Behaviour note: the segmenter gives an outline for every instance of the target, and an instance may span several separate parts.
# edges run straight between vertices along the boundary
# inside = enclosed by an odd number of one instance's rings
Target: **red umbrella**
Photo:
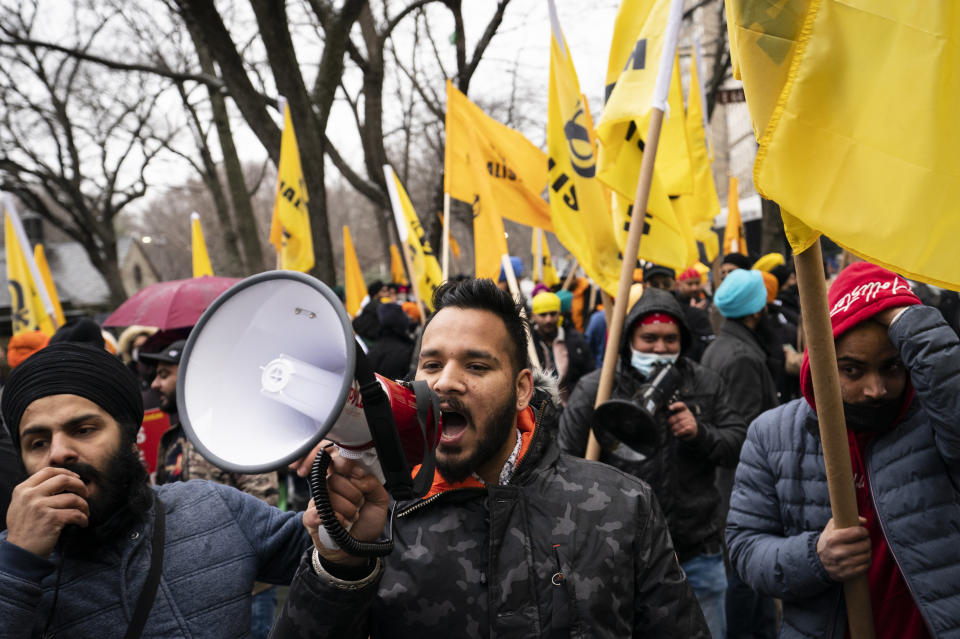
[[[204,276],[204,277],[161,282],[145,287],[123,303],[103,322],[103,326],[125,326],[138,325],[153,326],[163,330],[192,327],[212,302],[223,292],[239,281],[239,278]]]

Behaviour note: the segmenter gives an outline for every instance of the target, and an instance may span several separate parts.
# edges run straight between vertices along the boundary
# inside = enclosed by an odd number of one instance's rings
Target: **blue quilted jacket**
[[[233,488],[200,480],[161,486],[156,490],[166,509],[166,535],[162,576],[142,638],[247,637],[250,629],[251,593],[255,580],[289,584],[297,568],[299,557],[311,543],[298,515],[285,513]],[[150,563],[153,507],[147,521],[93,562],[64,558],[58,599],[48,633],[58,637],[83,638],[123,637],[148,573]],[[4,532],[0,548],[0,639],[39,637],[51,614],[58,556],[46,560],[6,542]]]
[[[934,308],[918,306],[907,308],[890,329],[890,340],[899,350],[917,394],[904,418],[891,431],[873,439],[864,454],[875,508],[890,549],[933,637],[960,638],[960,341]],[[782,638],[842,638],[847,625],[841,585],[829,579],[815,551],[819,534],[831,517],[824,463],[816,415],[802,398],[762,414],[751,424],[741,455],[727,523],[727,539],[731,557],[739,574],[753,588],[783,600]]]

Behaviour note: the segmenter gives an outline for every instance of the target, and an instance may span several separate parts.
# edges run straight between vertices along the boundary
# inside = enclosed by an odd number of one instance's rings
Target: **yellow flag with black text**
[[[199,216],[196,212],[191,214],[191,230],[193,278],[213,275],[213,271],[206,245]]]
[[[473,209],[477,277],[497,277],[500,270],[500,258],[507,250],[501,217],[524,224],[552,230],[549,207],[541,196],[547,177],[546,155],[520,133],[492,119],[447,80],[447,97],[444,175],[444,191],[452,197],[470,204]]]
[[[288,104],[284,110],[284,125],[281,142],[281,152],[278,167],[278,181],[270,231],[270,241],[275,247],[280,258],[279,266],[283,269],[307,272],[314,266],[315,261],[309,215],[307,206],[308,196],[304,180],[297,141]]]
[[[795,253],[803,251],[822,234],[858,256],[908,277],[951,289],[960,289],[960,264],[955,255],[960,229],[960,171],[955,160],[960,141],[960,19],[956,3],[939,0],[848,2],[813,0],[769,8],[764,21],[754,3],[734,0],[729,8],[739,40],[736,55],[759,144],[753,179],[759,194],[780,204],[786,234]]]
[[[664,33],[669,14],[670,0],[623,0],[617,16],[610,50],[605,86],[605,101],[602,115],[597,124],[597,134],[601,143],[597,176],[610,188],[632,201],[635,194],[651,110],[653,93],[664,43]],[[666,193],[671,196],[691,193],[693,189],[692,169],[683,112],[683,100],[678,65],[675,61],[667,101],[668,107],[661,130],[655,165],[655,171]]]
[[[8,286],[10,290],[12,330],[13,335],[23,332],[39,330],[51,337],[56,330],[50,315],[45,308],[43,282],[34,278],[28,259],[32,259],[33,255],[25,245],[26,236],[17,232],[13,218],[15,214],[9,208],[5,212],[5,226],[4,235]]]
[[[551,23],[550,66],[547,137],[549,161],[549,197],[554,232],[559,240],[576,258],[588,276],[610,295],[616,294],[621,266],[620,255],[603,185],[596,179],[596,159],[591,141],[593,132],[588,125],[589,117],[588,110],[581,93],[574,65],[560,27],[552,0],[549,4]]]
[[[412,264],[414,285],[420,298],[432,313],[433,309],[433,294],[442,282],[442,272],[435,254],[410,200],[398,177],[389,165],[384,165],[385,176],[397,226],[401,239],[407,246]]]
[[[367,293],[366,287],[348,226],[343,226],[344,266],[345,307],[350,317],[354,317],[361,309],[362,302]]]

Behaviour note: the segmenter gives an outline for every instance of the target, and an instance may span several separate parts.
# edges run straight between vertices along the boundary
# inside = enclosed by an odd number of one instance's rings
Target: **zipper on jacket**
[[[438,493],[416,503],[401,511],[397,512],[396,517],[404,517],[417,511],[437,501],[444,496],[460,492],[470,491],[485,492],[485,489],[474,487],[466,487],[462,488],[455,488]]]
[[[532,449],[536,439],[543,436],[539,435],[540,429],[539,427],[547,404],[547,400],[543,400],[540,405],[539,409],[535,413],[535,426],[534,435],[528,447],[528,454],[531,448]],[[518,460],[512,476],[511,477],[507,485],[513,485],[515,480],[519,473],[521,466],[526,459],[526,455]]]
[[[897,557],[892,545],[888,540],[886,529],[877,504],[876,494],[874,484],[870,476],[869,463],[869,454],[873,447],[874,440],[871,440],[867,445],[864,455],[864,472],[869,485],[873,508],[883,536],[887,543],[887,547],[898,569],[915,605],[925,624],[928,632],[931,637],[936,637],[937,635],[933,630],[932,625],[921,605],[911,584],[904,571],[900,562]]]
[[[559,544],[553,544],[552,547],[556,572],[552,575],[551,580],[552,585],[559,587],[563,585],[565,578],[562,571],[562,567],[559,555]]]

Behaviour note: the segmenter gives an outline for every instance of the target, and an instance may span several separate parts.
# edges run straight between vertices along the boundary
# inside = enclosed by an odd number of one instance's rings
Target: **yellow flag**
[[[194,212],[191,216],[192,259],[193,267],[193,277],[212,276],[213,272],[206,245],[198,213]]]
[[[532,236],[532,252],[535,260],[539,259],[540,268],[534,268],[535,275],[548,287],[552,287],[560,283],[560,279],[555,267],[552,262],[549,246],[543,230],[534,228]]]
[[[47,311],[44,298],[46,294],[39,273],[34,277],[35,266],[31,269],[32,254],[27,247],[25,233],[18,232],[19,221],[12,209],[8,208],[5,213],[5,242],[8,285],[10,290],[11,304],[12,334],[16,334],[27,331],[39,330],[51,337],[56,330],[50,315]]]
[[[367,293],[364,281],[350,233],[349,227],[344,226],[343,230],[345,287],[345,307],[349,315],[353,318],[360,311],[362,302]]]
[[[66,322],[61,303],[45,256],[45,252],[42,244],[39,243],[34,246],[34,258],[46,291],[52,305],[57,326],[63,326]]]
[[[635,194],[644,145],[643,138],[647,132],[660,59],[666,42],[665,34],[670,10],[670,0],[624,0],[617,15],[608,63],[603,114],[596,128],[601,144],[598,175],[602,181],[625,198],[632,200]],[[668,109],[661,131],[655,166],[655,170],[666,193],[670,195],[689,194],[694,188],[687,137],[683,115],[683,104],[678,65],[674,61],[673,76],[667,96]]]
[[[736,177],[731,176],[729,181],[728,204],[728,211],[723,243],[724,255],[735,253],[740,253],[747,256],[747,250],[739,207],[738,181]]]
[[[678,198],[692,225],[703,221],[712,222],[720,212],[720,205],[709,159],[704,122],[705,122],[702,97],[702,90],[698,70],[698,60],[694,52],[691,62],[690,90],[686,118],[686,125],[690,146],[694,185],[692,195],[682,195]]]
[[[706,137],[702,85],[699,74],[699,59],[695,49],[691,61],[690,89],[686,117],[686,122],[693,175],[694,185],[692,194],[679,196],[675,202],[676,208],[684,213],[693,230],[695,240],[703,243],[708,261],[712,262],[718,254],[718,239],[712,228],[714,220],[720,212],[720,205],[712,173]]]
[[[737,1],[734,12],[741,41],[737,52],[745,91],[760,143],[753,177],[758,193],[780,204],[787,236],[795,252],[804,250],[823,233],[852,253],[909,277],[952,289],[960,288],[960,263],[955,256],[960,220],[955,208],[960,199],[956,154],[960,143],[960,26],[956,3],[937,0],[853,2],[812,0],[777,11],[775,24],[750,25],[754,4]],[[767,30],[781,26],[790,41],[773,50],[745,46],[746,30],[760,31],[763,43],[772,39]],[[783,82],[764,86],[761,77],[749,78],[746,71],[753,66],[777,69]],[[782,18],[788,8],[795,11]]]
[[[725,4],[733,70],[735,79],[742,80],[748,108],[757,140],[761,138],[787,79],[804,19],[811,4],[811,0],[778,0],[774,2],[757,2],[753,0],[726,0]],[[858,71],[857,75],[879,76],[872,73],[864,74],[863,70],[875,68],[872,62]],[[904,3],[909,7],[914,7],[913,3]]]
[[[433,311],[433,293],[442,282],[442,272],[434,252],[409,198],[399,179],[389,165],[384,165],[384,171],[392,206],[401,240],[407,245],[412,265],[414,284],[418,294],[429,310]]]
[[[548,189],[554,232],[561,243],[574,255],[589,277],[611,295],[616,294],[621,261],[603,187],[596,177],[596,159],[591,142],[593,131],[588,124],[589,109],[582,96],[572,59],[561,30],[552,0],[549,4],[551,21],[550,68],[547,134],[550,184]]]
[[[406,286],[410,285],[407,279],[402,257],[399,250],[396,245],[392,244],[390,246],[391,262],[391,266],[390,266],[392,282]]]
[[[303,176],[298,146],[288,105],[284,110],[284,126],[281,143],[281,154],[278,166],[278,182],[270,231],[270,241],[275,246],[279,256],[280,268],[305,272],[309,271],[314,265],[315,259],[307,204],[309,200]]]
[[[473,208],[476,263],[476,276],[496,278],[500,270],[500,257],[508,252],[501,219],[506,218],[528,225],[552,230],[549,207],[541,196],[547,177],[546,156],[520,133],[493,120],[447,80],[447,96],[444,189],[451,197],[471,204]]]

